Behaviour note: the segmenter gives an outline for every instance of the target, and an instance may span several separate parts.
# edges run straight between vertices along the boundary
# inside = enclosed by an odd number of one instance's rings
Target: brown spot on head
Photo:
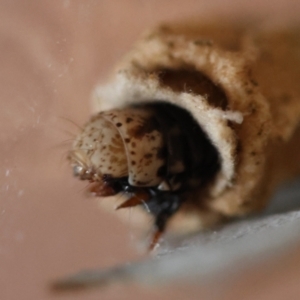
[[[175,47],[174,46],[174,42],[170,41],[168,43],[168,47],[171,48]]]
[[[130,123],[134,120],[132,118],[128,117],[126,119],[126,123]]]
[[[251,82],[254,86],[258,86],[257,80],[256,82],[254,79],[250,79]]]
[[[144,156],[145,159],[149,159],[153,157],[154,156],[150,153],[146,153]]]
[[[160,128],[158,122],[154,116],[152,116],[142,121],[142,123],[137,125],[133,127],[128,130],[128,134],[136,139],[142,139],[145,135],[150,133],[154,131],[160,131]]]
[[[136,165],[136,162],[135,161],[131,161],[132,166],[133,165]]]
[[[136,147],[136,143],[135,142],[131,142],[133,143],[131,144],[134,149]]]
[[[145,166],[148,166],[152,164],[152,160],[147,160],[147,163],[146,161]]]
[[[123,124],[119,122],[117,123],[116,124],[117,127],[121,127],[122,125]]]
[[[125,142],[128,143],[130,142],[130,139],[129,138],[125,138]]]

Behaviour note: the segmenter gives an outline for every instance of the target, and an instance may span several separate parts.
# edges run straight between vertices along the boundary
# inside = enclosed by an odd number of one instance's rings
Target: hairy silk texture
[[[186,231],[212,225],[223,220],[263,209],[267,204],[271,194],[279,183],[296,175],[300,170],[300,145],[298,125],[300,118],[300,32],[297,26],[261,24],[235,24],[223,22],[221,27],[217,24],[190,23],[166,24],[147,32],[116,68],[114,75],[108,83],[97,87],[93,100],[96,113],[86,125],[75,141],[69,156],[75,175],[92,182],[91,191],[102,197],[125,191],[130,196],[119,208],[145,205],[150,214],[141,209],[133,215],[137,222],[147,224],[147,215],[154,216],[155,231],[152,243],[156,243],[167,223],[169,228]],[[113,201],[100,201],[109,207]]]

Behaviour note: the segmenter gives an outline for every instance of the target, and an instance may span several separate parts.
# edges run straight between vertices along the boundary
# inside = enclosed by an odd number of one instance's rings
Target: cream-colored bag
[[[300,118],[300,31],[292,27],[220,24],[216,25],[186,24],[179,24],[161,26],[145,34],[119,65],[109,83],[96,89],[94,107],[96,112],[125,106],[130,104],[148,102],[152,99],[168,102],[184,108],[189,111],[209,137],[221,156],[221,168],[215,179],[207,188],[205,196],[201,190],[192,192],[188,201],[172,219],[170,224],[180,229],[187,230],[209,225],[228,217],[239,216],[262,209],[266,206],[271,194],[279,183],[296,175],[300,168],[300,133],[297,129]],[[197,89],[197,79],[204,75],[208,78],[226,94],[225,101],[208,101],[206,95]],[[172,75],[166,80],[161,79],[162,71]],[[139,214],[135,210],[130,219],[138,218]],[[113,203],[102,199],[103,203]]]

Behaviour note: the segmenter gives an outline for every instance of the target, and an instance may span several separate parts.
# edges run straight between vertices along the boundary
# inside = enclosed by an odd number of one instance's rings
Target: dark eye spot
[[[122,126],[122,122],[121,124],[120,122],[116,124],[117,127],[121,127]]]

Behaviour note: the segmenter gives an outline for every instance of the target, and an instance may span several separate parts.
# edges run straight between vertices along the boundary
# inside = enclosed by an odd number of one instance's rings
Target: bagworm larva
[[[231,24],[223,23],[221,27],[213,24],[186,23],[161,26],[147,33],[120,64],[111,82],[97,88],[94,102],[97,113],[90,119],[76,139],[68,156],[76,176],[92,183],[90,190],[97,196],[104,197],[125,191],[130,197],[117,208],[140,206],[154,216],[155,231],[151,247],[156,244],[166,225],[187,230],[193,229],[218,222],[224,218],[241,216],[264,208],[275,187],[283,180],[295,175],[300,170],[300,158],[297,140],[297,129],[300,118],[300,35],[298,30],[289,26],[272,26]]]

